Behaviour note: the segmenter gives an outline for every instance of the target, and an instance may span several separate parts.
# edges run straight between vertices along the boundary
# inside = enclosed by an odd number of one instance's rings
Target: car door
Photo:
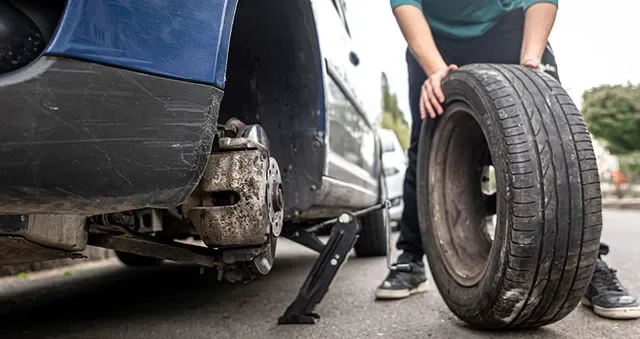
[[[359,54],[354,50],[346,14],[345,0],[323,0],[328,5],[323,12],[321,27],[322,42],[327,74],[325,89],[327,120],[328,157],[326,175],[345,182],[357,185],[377,195],[378,180],[375,176],[377,163],[375,159],[376,150],[375,143],[375,133],[364,109],[363,97],[358,94],[358,73],[357,69],[361,62]]]

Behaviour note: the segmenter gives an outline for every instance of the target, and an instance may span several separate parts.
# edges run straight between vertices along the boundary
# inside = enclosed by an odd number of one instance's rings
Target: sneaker
[[[602,317],[612,319],[635,319],[640,318],[640,304],[636,298],[628,293],[617,277],[616,270],[608,267],[606,263],[598,258],[595,271],[587,291],[581,302],[585,306],[592,309],[594,313]]]
[[[405,272],[391,271],[388,276],[377,289],[376,294],[376,299],[400,299],[408,297],[414,294],[426,292],[427,288],[427,280],[425,270],[425,266],[423,262],[414,260],[412,255],[408,253],[403,253],[398,259],[398,264],[409,264],[411,267],[411,272]]]

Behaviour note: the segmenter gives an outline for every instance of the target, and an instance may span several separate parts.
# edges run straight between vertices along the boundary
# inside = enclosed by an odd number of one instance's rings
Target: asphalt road
[[[228,285],[215,283],[211,277],[200,275],[197,267],[168,264],[156,268],[135,270],[123,267],[113,260],[83,265],[68,272],[60,270],[35,275],[26,279],[16,278],[0,281],[0,338],[149,338],[158,339],[181,338],[309,338],[582,338],[640,338],[640,321],[611,321],[598,318],[580,306],[568,317],[558,323],[536,331],[491,333],[471,330],[453,316],[440,298],[433,283],[426,294],[396,302],[374,302],[373,291],[386,273],[384,258],[369,259],[353,258],[343,267],[329,292],[317,310],[324,318],[316,325],[276,325],[276,319],[293,299],[317,255],[295,244],[282,242],[274,271],[262,280],[245,285]],[[606,211],[603,239],[613,247],[608,261],[619,269],[619,274],[631,289],[640,292],[640,245],[640,212]]]

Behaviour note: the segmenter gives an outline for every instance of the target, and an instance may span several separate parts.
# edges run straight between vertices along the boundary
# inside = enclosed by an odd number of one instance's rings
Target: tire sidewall
[[[440,293],[450,309],[455,309],[458,316],[469,323],[493,321],[493,319],[484,319],[484,315],[492,314],[491,310],[499,296],[500,286],[505,272],[508,231],[506,220],[504,195],[498,194],[497,209],[498,215],[493,245],[489,254],[488,265],[484,274],[478,283],[470,287],[460,285],[451,275],[443,263],[443,257],[436,239],[433,224],[432,203],[429,180],[429,165],[436,150],[430,147],[439,135],[442,126],[448,118],[450,111],[446,110],[444,115],[429,123],[422,123],[417,160],[417,199],[422,242],[431,272]],[[495,127],[498,123],[492,115],[488,113],[491,105],[483,95],[483,89],[474,77],[464,72],[454,72],[442,83],[447,100],[445,104],[448,108],[452,103],[459,102],[466,104],[483,131],[491,152],[496,175],[496,183],[499,190],[503,190],[509,186],[505,181],[504,175],[506,166],[505,160],[493,155],[506,153],[505,146],[499,130]]]

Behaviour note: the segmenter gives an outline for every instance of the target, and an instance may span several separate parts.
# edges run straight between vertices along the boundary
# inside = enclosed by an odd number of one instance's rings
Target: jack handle
[[[382,209],[383,211],[383,220],[385,231],[386,253],[386,264],[389,270],[401,272],[411,272],[411,266],[408,264],[391,264],[391,232],[389,210],[391,206],[391,200],[385,200],[384,202],[353,213],[352,214],[356,217]],[[338,218],[334,218],[314,226],[305,229],[306,232],[314,232],[318,230],[332,225],[338,222]],[[362,226],[366,228],[366,225]]]
[[[383,215],[385,231],[386,253],[386,262],[388,269],[392,271],[405,272],[411,272],[411,266],[408,264],[391,264],[391,231],[389,211],[391,207],[391,200],[385,200],[383,204]]]

